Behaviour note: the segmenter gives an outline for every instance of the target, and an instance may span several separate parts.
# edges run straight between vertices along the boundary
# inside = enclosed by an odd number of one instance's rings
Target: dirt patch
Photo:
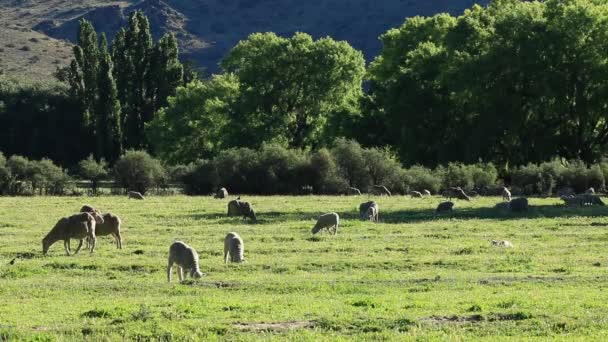
[[[448,316],[434,316],[436,315],[424,318],[423,317],[420,321],[424,323],[437,324],[443,324],[454,323],[458,324],[467,323],[476,323],[484,321],[486,319],[481,315],[457,316],[456,315]]]
[[[237,329],[245,331],[252,331],[257,332],[270,331],[274,332],[279,331],[283,331],[297,329],[313,328],[315,325],[315,321],[290,321],[286,322],[262,323],[243,323],[237,322],[232,325]]]

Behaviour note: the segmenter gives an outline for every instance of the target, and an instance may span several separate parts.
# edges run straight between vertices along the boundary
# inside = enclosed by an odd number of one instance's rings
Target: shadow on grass
[[[511,220],[524,219],[571,217],[595,217],[608,216],[608,207],[595,206],[574,208],[557,205],[532,205],[528,211],[519,213],[507,212],[491,207],[467,208],[455,208],[451,213],[437,214],[434,209],[411,209],[392,211],[380,211],[380,222],[390,224],[411,223],[452,219],[458,219],[462,220],[473,219]],[[222,224],[265,224],[299,221],[313,221],[326,212],[318,211],[283,212],[273,211],[271,212],[257,212],[258,220],[254,223],[249,219],[243,219],[239,217],[228,217],[224,214],[214,213],[196,214],[183,216],[196,220],[220,220]],[[354,209],[347,212],[338,212],[342,221],[360,220],[358,211]],[[605,225],[602,223],[592,223],[592,225]]]

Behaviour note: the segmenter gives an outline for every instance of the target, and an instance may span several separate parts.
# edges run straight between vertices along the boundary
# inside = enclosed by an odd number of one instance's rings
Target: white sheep
[[[333,235],[336,235],[339,225],[339,215],[336,213],[327,213],[320,216],[317,221],[317,222],[311,231],[313,235],[317,233],[325,227],[328,231],[328,232],[332,233],[331,227],[333,230]]]
[[[508,189],[509,188],[503,187],[502,194],[502,199],[508,202],[510,202],[512,198],[511,193]]]
[[[417,191],[410,191],[410,196],[413,198],[422,198],[423,196],[421,192]]]
[[[89,213],[84,212],[60,219],[46,236],[42,239],[43,254],[47,254],[50,247],[56,242],[60,240],[64,240],[64,247],[67,255],[71,255],[70,246],[70,239],[76,239],[80,240],[75,255],[79,252],[83,244],[84,239],[87,238],[91,241],[90,253],[94,252],[96,241],[95,232],[96,224],[100,224],[103,223],[103,219],[97,212]]]
[[[366,212],[367,218],[372,222],[374,222],[378,223],[379,221],[379,207],[374,202],[374,205],[370,206],[367,210],[367,214]]]
[[[595,194],[595,189],[592,187],[588,188],[585,192],[585,194]]]
[[[508,248],[512,248],[513,246],[514,245],[510,242],[506,240],[492,240],[491,242],[493,246]]]
[[[139,192],[133,191],[129,191],[128,194],[128,198],[131,199],[144,200],[144,196]]]
[[[171,283],[171,278],[172,268],[175,263],[178,267],[178,276],[180,281],[184,281],[184,269],[189,270],[190,276],[193,278],[202,278],[202,273],[199,268],[199,257],[197,252],[191,247],[181,241],[175,241],[170,245],[169,253],[167,271],[167,281]]]
[[[224,242],[224,260],[227,264],[229,260],[233,262],[245,262],[244,255],[244,243],[241,237],[235,232],[231,232],[226,235]]]
[[[430,191],[426,189],[424,189],[422,193],[426,196],[430,196],[432,195]]]

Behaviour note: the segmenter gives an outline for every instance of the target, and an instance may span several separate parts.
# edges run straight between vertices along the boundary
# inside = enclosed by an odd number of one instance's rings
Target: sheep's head
[[[46,237],[42,239],[42,250],[44,255],[47,255],[49,249],[52,243],[51,242],[47,237]]]
[[[202,277],[204,275],[198,270],[192,270],[191,273],[191,277],[193,278],[197,278],[197,279]]]
[[[104,223],[104,219],[103,218],[98,211],[90,213],[90,214],[95,220],[97,224],[101,224]]]

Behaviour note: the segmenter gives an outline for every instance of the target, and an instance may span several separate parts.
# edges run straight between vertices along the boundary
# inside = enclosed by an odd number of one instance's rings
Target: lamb
[[[131,199],[144,200],[144,196],[139,192],[133,191],[129,191],[128,194],[128,198]]]
[[[111,213],[102,214],[103,222],[96,225],[95,233],[96,237],[101,236],[106,236],[111,235],[114,237],[118,249],[122,249],[122,238],[120,233],[120,229],[121,221],[119,217]],[[88,205],[84,205],[79,212],[97,213],[101,215],[100,211],[93,207]],[[87,246],[91,243],[87,238]]]
[[[251,218],[253,222],[257,221],[256,215],[254,209],[250,203],[245,201],[241,201],[238,199],[228,202],[228,209],[227,216],[231,217],[232,216],[242,216],[245,218]]]
[[[351,195],[361,195],[361,191],[357,188],[353,187],[349,187],[348,190],[348,194]]]
[[[167,271],[167,280],[170,284],[171,280],[172,268],[175,263],[178,267],[178,276],[180,281],[184,281],[184,269],[189,270],[191,278],[201,278],[202,274],[199,268],[199,257],[197,253],[194,249],[183,242],[175,240],[170,246],[169,253]]]
[[[219,199],[223,199],[228,197],[228,193],[226,189],[226,188],[223,187],[219,189],[215,195],[214,198]]]
[[[422,198],[423,196],[421,192],[417,191],[411,191],[410,194],[411,197],[414,198]]]
[[[492,240],[491,242],[493,246],[508,248],[512,248],[513,246],[513,245],[510,241],[504,240]]]
[[[527,198],[522,197],[520,198],[516,198],[511,200],[510,204],[510,208],[512,212],[523,212],[528,210],[528,202]]]
[[[91,213],[81,213],[66,217],[60,219],[46,236],[42,239],[43,254],[47,255],[49,248],[56,242],[63,239],[65,249],[67,256],[71,255],[70,246],[70,238],[79,239],[80,241],[75,254],[79,252],[82,246],[84,238],[88,238],[91,243],[90,251],[92,254],[95,248],[96,240],[95,232],[96,224],[100,224],[104,222],[102,217],[98,213],[95,212]]]
[[[511,193],[508,189],[509,188],[503,187],[502,195],[502,199],[508,202],[510,202],[512,198]]]
[[[368,208],[372,206],[374,206],[378,207],[378,204],[374,201],[370,201],[362,203],[361,203],[359,207],[359,211],[361,219],[366,219],[366,213],[368,212]]]
[[[371,192],[374,194],[382,196],[386,196],[390,197],[391,196],[391,192],[388,189],[388,188],[382,185],[374,185]]]
[[[436,209],[436,213],[438,213],[451,212],[453,208],[454,204],[453,202],[447,201],[439,204]]]
[[[379,207],[376,205],[371,205],[367,210],[366,215],[368,219],[372,222],[374,222],[378,223],[379,221],[379,216],[378,218],[379,211]]]
[[[422,194],[426,196],[430,196],[432,195],[430,191],[426,189],[424,189],[422,193],[424,193]]]
[[[325,227],[328,231],[328,232],[332,233],[331,227],[333,230],[333,235],[336,235],[339,225],[339,215],[336,213],[327,213],[320,216],[317,221],[317,222],[311,231],[313,235],[317,233]]]
[[[244,253],[244,244],[242,238],[235,232],[231,232],[226,235],[224,242],[224,260],[227,264],[229,260],[233,262],[244,262],[245,260],[243,255]]]

